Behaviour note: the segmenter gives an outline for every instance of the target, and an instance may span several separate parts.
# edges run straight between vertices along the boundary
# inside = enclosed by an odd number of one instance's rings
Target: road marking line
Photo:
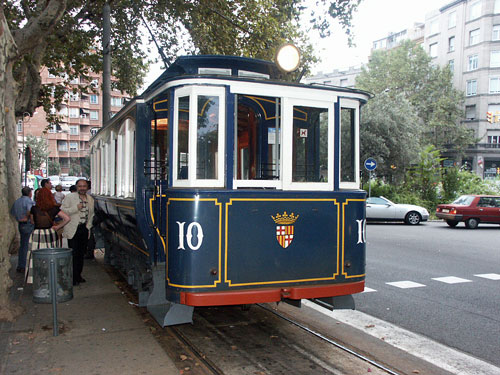
[[[472,280],[465,279],[457,277],[452,276],[448,276],[446,277],[432,278],[432,280],[434,280],[445,283],[450,284],[464,283],[468,282],[472,282]]]
[[[363,292],[361,293],[365,293],[376,292],[377,290],[371,288],[365,287]]]
[[[488,273],[490,274],[477,274],[473,276],[489,279],[492,280],[500,280],[500,274],[492,273]]]
[[[338,321],[356,328],[393,346],[405,351],[438,367],[457,375],[469,375],[500,374],[500,368],[461,352],[428,338],[409,331],[359,311],[351,310],[338,310],[330,311],[314,303],[307,300],[302,300],[302,305],[313,309]]]
[[[396,282],[386,282],[387,285],[390,285],[398,288],[405,289],[410,288],[425,287],[426,285],[410,281],[400,281]]]

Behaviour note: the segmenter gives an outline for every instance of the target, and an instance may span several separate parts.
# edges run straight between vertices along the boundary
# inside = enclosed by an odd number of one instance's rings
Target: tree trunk
[[[12,304],[9,299],[9,292],[12,282],[9,276],[10,262],[9,249],[16,234],[15,222],[9,213],[10,206],[20,194],[20,173],[17,161],[17,135],[15,123],[15,101],[17,86],[12,74],[13,63],[12,56],[16,56],[17,47],[7,25],[2,7],[0,7],[0,185],[3,191],[0,195],[0,319],[13,319],[20,311],[20,307]]]

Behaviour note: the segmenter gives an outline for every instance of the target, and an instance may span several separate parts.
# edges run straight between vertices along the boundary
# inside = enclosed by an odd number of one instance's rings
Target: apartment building
[[[304,83],[308,84],[312,84],[314,83],[328,85],[353,88],[355,85],[356,78],[361,72],[361,67],[349,67],[348,69],[340,70],[336,69],[329,73],[325,73],[321,72],[313,76],[304,79]]]
[[[50,161],[56,161],[60,164],[61,170],[60,174],[69,174],[71,169],[75,172],[79,168],[71,168],[71,163],[80,165],[89,154],[89,147],[88,142],[91,137],[103,124],[102,101],[102,74],[90,73],[90,83],[82,78],[77,78],[71,81],[63,104],[58,113],[61,117],[61,125],[49,124],[46,119],[46,114],[42,107],[37,108],[32,118],[24,118],[23,122],[18,123],[18,143],[21,151],[24,137],[31,135],[41,138],[48,143],[49,157]],[[120,110],[128,96],[120,91],[113,90],[111,94],[111,116]],[[49,74],[47,69],[43,67],[41,74],[42,84],[55,84],[63,82],[63,78]],[[73,93],[73,89],[87,84],[94,88],[94,92],[86,94]],[[43,175],[47,175],[47,162],[42,168]],[[48,175],[56,174],[49,168]]]
[[[448,65],[454,74],[454,85],[466,94],[463,122],[473,131],[475,136],[479,141],[468,149],[462,160],[462,164],[468,163],[479,176],[486,178],[495,177],[500,166],[500,0],[456,0],[426,15],[424,47],[432,58],[434,63],[444,66]],[[453,151],[453,145],[450,145],[448,156],[457,158]]]

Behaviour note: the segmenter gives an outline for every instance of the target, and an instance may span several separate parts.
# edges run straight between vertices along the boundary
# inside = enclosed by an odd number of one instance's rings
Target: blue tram
[[[186,56],[178,59],[141,95],[128,102],[91,140],[91,178],[97,213],[106,244],[106,259],[125,272],[131,285],[138,290],[140,305],[146,305],[162,326],[192,321],[193,307],[283,301],[299,304],[302,298],[322,300],[337,308],[353,307],[351,294],[363,291],[365,275],[365,192],[359,189],[359,127],[360,107],[370,98],[367,93],[349,88],[293,83],[278,80],[280,73],[274,63],[241,57],[213,56]]]

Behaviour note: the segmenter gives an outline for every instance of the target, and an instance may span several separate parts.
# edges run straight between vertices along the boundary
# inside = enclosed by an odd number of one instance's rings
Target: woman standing
[[[49,248],[56,248],[62,246],[62,238],[57,232],[62,228],[70,221],[70,217],[59,208],[56,204],[53,196],[50,190],[41,188],[36,197],[36,203],[31,210],[31,219],[34,224],[34,230],[32,234],[30,242],[29,263],[26,276],[27,283],[32,283],[32,261],[31,252],[38,249]],[[55,217],[62,219],[56,223]]]

